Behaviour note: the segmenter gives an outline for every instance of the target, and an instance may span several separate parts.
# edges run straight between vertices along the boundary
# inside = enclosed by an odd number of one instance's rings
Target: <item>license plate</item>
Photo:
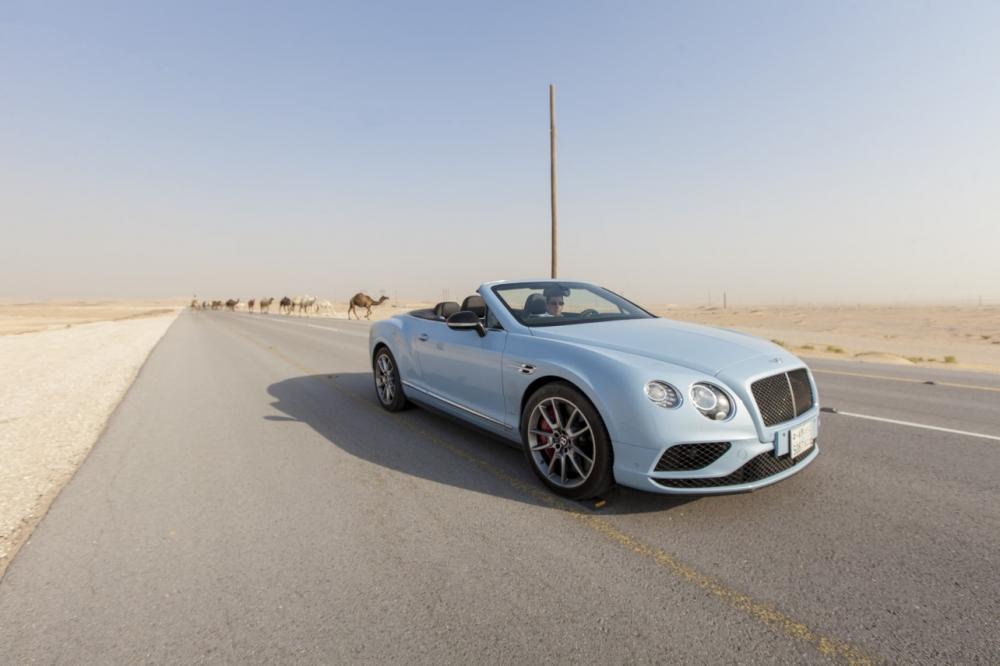
[[[816,423],[814,419],[794,428],[790,432],[790,454],[792,458],[795,458],[812,447],[816,438]]]

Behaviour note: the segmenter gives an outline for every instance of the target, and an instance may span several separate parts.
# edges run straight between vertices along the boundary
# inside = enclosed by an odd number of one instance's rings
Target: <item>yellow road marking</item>
[[[818,374],[822,373],[894,381],[909,383],[925,384],[927,380],[908,378],[844,371],[809,368],[814,374]],[[946,382],[931,380],[936,385],[956,388],[960,388],[993,392],[1000,392],[1000,387],[995,387]]]
[[[730,607],[794,639],[808,643],[822,655],[840,662],[860,666],[872,665],[876,661],[859,648],[841,640],[819,634],[804,624],[786,615],[769,604],[756,601],[752,597],[727,587],[720,581],[695,569],[658,547],[647,544],[619,529],[607,520],[581,511],[567,500],[511,475],[502,469],[484,460],[395,414],[386,412],[368,398],[350,389],[332,382],[327,382],[330,387],[384,416],[389,417],[410,430],[544,504],[564,512],[591,530],[682,579],[699,587]],[[242,337],[301,371],[311,375],[324,375],[318,370],[308,367],[292,357],[239,331]]]

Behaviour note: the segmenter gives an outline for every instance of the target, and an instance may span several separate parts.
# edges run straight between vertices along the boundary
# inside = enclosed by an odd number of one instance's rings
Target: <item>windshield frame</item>
[[[614,292],[596,284],[583,282],[567,282],[547,280],[548,281],[530,281],[508,282],[496,284],[490,287],[493,294],[508,312],[520,325],[530,328],[534,328],[644,319],[654,319],[658,317],[641,306]],[[560,286],[569,289],[581,289],[588,290],[612,302],[616,299],[637,309],[641,314],[630,315],[626,314],[603,316],[597,318],[553,317],[549,320],[533,318],[527,321],[521,317],[507,301],[500,292],[504,290],[525,289],[537,289],[542,290],[552,286]]]

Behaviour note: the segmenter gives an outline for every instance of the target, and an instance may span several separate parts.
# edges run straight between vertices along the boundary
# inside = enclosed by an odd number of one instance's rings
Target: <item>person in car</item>
[[[564,299],[566,295],[566,290],[560,287],[548,287],[543,292],[546,302],[546,310],[544,316],[563,317],[563,308],[565,304]]]

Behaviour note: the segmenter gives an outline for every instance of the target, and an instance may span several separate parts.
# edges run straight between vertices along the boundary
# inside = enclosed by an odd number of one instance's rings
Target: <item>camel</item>
[[[222,308],[223,302],[220,300],[213,300],[212,302],[211,309],[214,310],[218,310]]]
[[[259,301],[259,308],[261,313],[269,313],[269,308],[274,299],[273,297],[268,297],[266,298],[261,298]]]
[[[327,313],[333,316],[337,315],[335,309],[332,303],[328,300],[323,299],[318,301],[315,306],[317,314],[323,313]]]
[[[292,309],[292,299],[286,296],[281,299],[279,303],[279,313],[285,313]]]
[[[198,310],[199,308],[199,303],[197,299],[193,299],[190,304],[190,308],[194,310]]]
[[[307,296],[300,297],[298,309],[300,316],[304,311],[307,316],[309,314],[309,310],[314,306],[317,300],[315,296]]]
[[[247,304],[248,312],[252,313],[253,311],[254,306],[255,302],[255,299],[250,299]]]
[[[349,302],[348,315],[348,320],[353,311],[358,320],[360,317],[354,308],[358,307],[362,307],[366,308],[366,319],[370,319],[372,308],[381,304],[389,298],[383,295],[378,301],[373,300],[371,297],[361,292],[359,292],[352,297]]]
[[[204,310],[208,310],[210,305],[208,301],[201,301],[201,309]]]
[[[228,299],[225,304],[226,308],[231,311],[235,312],[235,308],[238,303],[239,305],[240,299]]]

